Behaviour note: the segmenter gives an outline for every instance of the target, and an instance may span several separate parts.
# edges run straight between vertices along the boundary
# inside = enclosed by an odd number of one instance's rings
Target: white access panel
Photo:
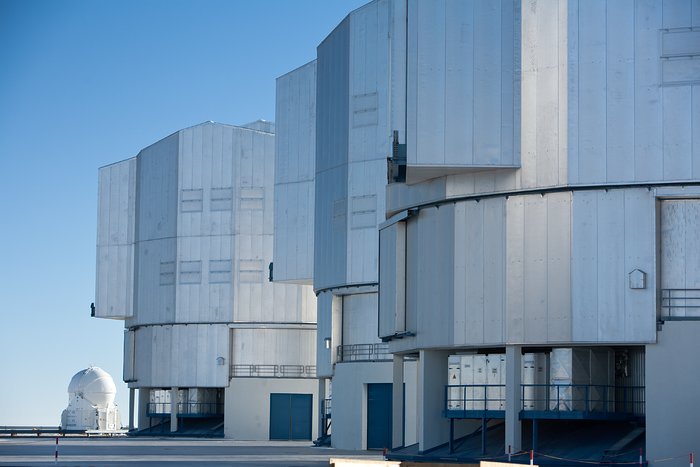
[[[486,355],[462,356],[462,384],[474,385],[474,387],[467,390],[466,399],[466,410],[484,410],[486,406],[484,401],[486,394],[484,385],[488,384],[487,379],[487,367]]]
[[[573,370],[572,368],[573,348],[557,348],[552,350],[550,360],[550,381],[552,385],[550,389],[550,409],[564,411],[573,410],[572,392],[570,387],[563,387],[559,385],[569,385],[573,384]]]
[[[524,384],[522,399],[523,410],[545,410],[545,405],[546,386],[536,386],[547,384],[546,374],[547,376],[546,354],[540,353],[527,353],[522,355],[522,384]]]
[[[486,375],[488,387],[487,388],[487,403],[486,408],[489,410],[505,410],[505,354],[490,354],[486,356]]]
[[[450,355],[448,358],[448,380],[447,384],[450,386],[457,386],[461,384],[461,356],[457,355]],[[459,387],[450,387],[448,390],[447,410],[463,410],[463,397],[464,399],[463,389]]]

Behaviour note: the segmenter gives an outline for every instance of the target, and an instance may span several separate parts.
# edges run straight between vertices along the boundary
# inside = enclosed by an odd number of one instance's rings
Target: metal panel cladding
[[[349,18],[347,18],[318,46],[317,53],[316,178],[315,199],[315,232],[314,285],[316,289],[345,283],[347,258],[347,206],[349,95]]]
[[[390,155],[392,127],[400,118],[400,106],[392,106],[392,93],[397,92],[397,100],[404,101],[404,92],[397,89],[396,70],[391,69],[397,58],[392,55],[397,41],[403,44],[405,35],[396,39],[397,24],[402,25],[403,21],[395,21],[394,13],[406,16],[394,1],[374,1],[352,12],[318,47],[317,74],[316,167],[316,197],[314,285],[316,290],[350,284],[376,283],[378,279],[378,223],[384,220],[386,169],[386,158]]]
[[[520,65],[519,2],[507,1],[471,2],[453,2],[445,0],[426,2],[411,0],[408,7],[407,58],[407,136],[408,178],[421,178],[419,167],[444,167],[461,168],[484,167],[518,167],[520,163],[519,149],[520,101],[519,75]]]
[[[274,281],[289,281],[311,283],[313,278],[314,236],[314,196],[316,125],[316,60],[278,78],[276,96],[275,185],[274,247],[273,251]]]
[[[211,386],[222,387],[228,385],[229,367],[224,362],[234,360],[242,364],[281,363],[313,365],[313,354],[290,356],[287,348],[275,350],[275,341],[288,342],[291,347],[314,348],[315,299],[311,287],[268,282],[267,266],[272,261],[273,229],[274,134],[264,130],[274,128],[270,122],[255,122],[243,128],[209,122],[179,131],[141,151],[131,168],[127,165],[101,170],[104,205],[100,212],[100,244],[134,245],[135,255],[132,268],[119,266],[123,274],[118,279],[134,287],[133,307],[128,307],[126,357],[129,361],[125,374],[136,380],[134,387]],[[245,333],[261,347],[272,350],[263,354],[250,345],[230,355],[230,328],[233,324],[247,326]],[[106,287],[114,287],[123,302],[130,297],[117,280],[110,277]],[[283,327],[274,333],[267,332],[266,327],[284,322]],[[121,265],[115,252],[107,263]],[[114,191],[123,186],[126,194],[109,191],[114,185]],[[108,184],[112,175],[117,178],[114,184]]]
[[[133,278],[136,183],[136,157],[104,167],[99,170],[97,256],[95,310],[95,316],[102,318],[113,318],[122,319],[132,316],[133,306]]]

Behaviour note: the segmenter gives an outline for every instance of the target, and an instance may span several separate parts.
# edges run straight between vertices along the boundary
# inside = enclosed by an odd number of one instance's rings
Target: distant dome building
[[[61,418],[61,425],[64,430],[88,430],[113,431],[121,429],[121,421],[119,411],[114,401],[116,394],[116,386],[111,376],[99,367],[90,367],[76,373],[72,378],[68,386],[69,400],[68,406],[63,412]]]

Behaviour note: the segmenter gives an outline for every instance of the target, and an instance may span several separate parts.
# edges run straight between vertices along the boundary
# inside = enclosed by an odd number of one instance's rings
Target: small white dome
[[[85,399],[95,406],[105,408],[113,404],[116,393],[116,386],[111,376],[99,367],[90,367],[75,374],[72,378],[69,384],[68,389],[69,394],[83,397]]]

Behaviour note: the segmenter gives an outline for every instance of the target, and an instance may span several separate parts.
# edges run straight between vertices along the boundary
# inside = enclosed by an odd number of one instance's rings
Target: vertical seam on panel
[[[605,26],[605,43],[604,54],[605,58],[604,62],[605,72],[605,91],[604,95],[605,99],[605,119],[604,128],[605,142],[603,147],[605,159],[604,157],[605,166],[604,164],[605,175],[604,180],[608,182],[608,129],[608,98],[610,90],[609,91],[608,74],[608,9],[608,5],[605,1],[605,10],[604,14]]]
[[[626,197],[627,189],[621,194],[622,198],[622,225],[623,257],[622,268],[623,288],[625,292],[623,295],[622,307],[623,305],[622,322],[623,337],[627,342],[627,336],[630,331],[626,328],[628,308],[627,304],[628,298],[629,282],[625,288],[625,279],[630,279],[624,277],[627,273],[628,243],[625,241],[627,232],[626,217],[627,212]]]
[[[636,149],[637,145],[636,134],[637,98],[636,74],[637,68],[637,56],[636,52],[637,48],[637,43],[636,39],[637,31],[637,5],[635,1],[632,6],[633,10],[632,21],[633,34],[632,49],[632,78],[633,82],[632,91],[632,116],[633,120],[632,129],[632,165],[633,169],[632,176],[632,180],[637,180],[637,156]]]

